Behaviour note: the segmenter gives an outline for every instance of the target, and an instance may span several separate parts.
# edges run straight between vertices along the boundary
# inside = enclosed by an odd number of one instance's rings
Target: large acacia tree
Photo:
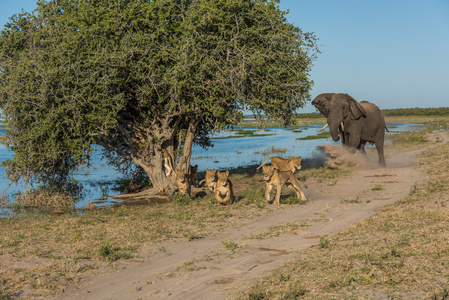
[[[286,13],[280,10],[275,0],[40,0],[35,12],[13,15],[0,36],[0,104],[10,128],[8,132],[9,146],[15,153],[13,160],[5,162],[9,178],[14,181],[22,178],[48,184],[64,183],[79,166],[87,162],[95,144],[103,146],[110,161],[123,168],[133,162],[147,173],[152,184],[158,191],[168,191],[173,179],[165,175],[163,168],[163,149],[174,158],[179,169],[190,165],[191,147],[194,142],[206,147],[210,145],[208,134],[238,122],[242,109],[251,110],[257,117],[262,113],[289,123],[296,110],[304,105],[309,98],[311,83],[308,75],[317,51],[315,35],[304,32],[286,21]]]

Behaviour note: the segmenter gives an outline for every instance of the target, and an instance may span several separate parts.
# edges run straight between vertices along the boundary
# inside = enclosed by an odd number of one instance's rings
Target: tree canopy
[[[313,62],[318,52],[315,36],[289,23],[275,0],[60,0],[48,1],[40,0],[36,11],[12,16],[0,35],[0,105],[9,126],[9,146],[15,153],[13,160],[5,162],[7,173],[12,182],[22,178],[48,184],[65,183],[75,169],[88,161],[95,144],[103,146],[110,161],[124,169],[133,162],[148,174],[154,187],[165,190],[171,181],[163,171],[163,150],[176,160],[179,168],[189,166],[192,142],[206,147],[210,145],[208,134],[236,123],[241,119],[243,110],[250,110],[257,116],[268,114],[289,124],[296,111],[308,101],[311,82],[308,76]]]

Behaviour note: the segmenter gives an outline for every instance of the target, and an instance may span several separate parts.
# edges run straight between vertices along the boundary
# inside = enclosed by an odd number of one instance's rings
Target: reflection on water
[[[244,136],[245,137],[212,140],[213,147],[204,149],[196,145],[193,146],[192,165],[198,165],[199,172],[214,168],[219,169],[229,169],[260,164],[271,156],[280,156],[284,157],[299,156],[306,158],[311,158],[318,153],[317,147],[325,144],[334,143],[340,144],[340,142],[335,142],[331,139],[297,140],[299,138],[317,135],[322,125],[312,125],[303,127],[287,128],[268,128],[259,130],[254,128],[242,129],[255,131],[256,136]],[[85,196],[77,203],[77,207],[82,207],[91,202],[100,207],[120,203],[120,202],[106,196],[118,193],[113,190],[114,181],[122,177],[102,159],[102,148],[98,146],[98,151],[92,153],[91,167],[83,167],[77,171],[74,177],[83,185]],[[414,130],[415,124],[388,124],[388,128],[391,133],[402,131]],[[0,161],[13,158],[13,153],[7,150],[5,146],[0,143]],[[5,175],[4,170],[0,170],[0,192],[8,188],[9,182]],[[13,193],[24,190],[24,184],[10,186],[6,195],[13,199]],[[282,154],[270,153],[266,155],[261,153],[272,146],[285,150]],[[213,137],[227,137],[236,135],[236,131],[228,130],[217,134]],[[267,136],[257,136],[257,135],[270,134]]]

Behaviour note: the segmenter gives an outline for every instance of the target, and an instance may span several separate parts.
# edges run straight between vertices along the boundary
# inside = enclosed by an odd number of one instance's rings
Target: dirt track
[[[232,299],[234,293],[251,285],[252,280],[289,261],[297,252],[319,243],[322,236],[330,236],[350,226],[359,220],[373,215],[381,208],[397,201],[409,193],[411,187],[420,180],[420,171],[414,159],[415,152],[398,153],[394,155],[387,152],[387,168],[372,167],[368,169],[354,171],[352,176],[339,178],[337,183],[308,180],[304,191],[309,200],[306,205],[290,206],[282,206],[270,214],[251,221],[244,226],[226,228],[223,233],[190,242],[167,242],[147,249],[148,259],[140,263],[122,262],[118,271],[97,275],[86,275],[87,284],[77,288],[69,288],[61,298],[68,299]],[[248,238],[267,231],[269,227],[291,223],[303,225],[296,230],[296,234],[286,234],[260,239]],[[223,246],[223,240],[235,242],[238,246],[234,251]],[[374,151],[368,154],[370,162],[377,162],[377,153]],[[375,189],[379,185],[383,189]]]

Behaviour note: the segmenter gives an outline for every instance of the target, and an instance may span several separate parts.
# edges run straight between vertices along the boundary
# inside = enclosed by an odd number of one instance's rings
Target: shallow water
[[[331,139],[305,140],[298,140],[296,139],[319,134],[320,125],[313,125],[309,126],[294,128],[295,131],[300,130],[303,132],[294,132],[290,130],[282,128],[270,128],[258,130],[256,133],[261,134],[273,134],[269,136],[246,137],[227,139],[213,139],[214,148],[204,149],[198,146],[192,148],[193,153],[191,161],[192,165],[198,164],[198,171],[205,171],[206,168],[210,169],[214,168],[219,169],[232,169],[245,166],[254,165],[259,165],[270,156],[280,156],[284,157],[301,156],[304,158],[312,157],[317,152],[316,147],[325,143],[334,143]],[[283,153],[269,153],[265,155],[261,153],[273,146],[286,151]],[[227,131],[216,135],[217,136],[230,136],[235,135],[231,132]],[[253,129],[242,129],[245,130],[255,130]]]
[[[254,134],[271,134],[267,136],[246,136],[238,138],[212,139],[213,148],[204,149],[196,145],[193,146],[191,164],[198,165],[198,172],[204,172],[206,168],[223,170],[254,165],[259,165],[270,156],[280,156],[284,157],[301,156],[305,159],[320,155],[317,147],[326,144],[340,144],[340,142],[335,142],[331,139],[297,140],[299,138],[317,135],[322,125],[312,125],[303,127],[287,128],[269,128],[263,129],[245,128],[240,130],[255,130]],[[114,168],[106,164],[106,160],[102,160],[102,148],[98,146],[98,151],[92,153],[91,167],[83,167],[73,176],[83,186],[84,196],[77,202],[76,207],[82,207],[91,202],[98,206],[112,205],[120,202],[107,196],[119,193],[112,189],[114,181],[123,177]],[[390,133],[415,130],[417,124],[387,124]],[[5,146],[0,143],[0,161],[13,158],[13,152],[7,150]],[[10,185],[3,169],[0,167],[0,193]],[[13,194],[24,189],[24,184],[10,186],[5,195],[13,200]],[[285,153],[270,153],[265,155],[261,153],[272,146],[285,150]],[[221,137],[236,136],[236,131],[228,130],[216,134],[212,137]]]

